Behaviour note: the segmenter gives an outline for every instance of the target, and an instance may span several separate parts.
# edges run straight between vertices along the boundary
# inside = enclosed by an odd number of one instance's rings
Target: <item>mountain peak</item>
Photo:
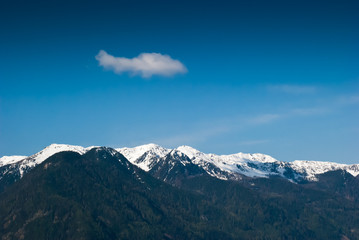
[[[202,154],[203,154],[203,153],[196,149],[190,146],[184,145],[177,147],[176,149],[181,152],[188,156],[191,160],[192,159],[196,156]]]
[[[85,153],[89,150],[93,148],[95,148],[95,146],[93,146],[85,148],[81,146],[72,145],[64,144],[59,144],[53,143],[41,151],[29,157],[30,158],[35,159],[36,163],[38,164],[42,162],[48,158],[49,157],[59,152],[67,151],[71,151],[76,152],[80,154],[84,154]]]
[[[259,153],[253,153],[255,154],[248,153],[244,153],[240,152],[235,154],[229,155],[222,155],[225,156],[232,156],[243,159],[248,159],[248,160],[260,162],[265,163],[269,163],[278,162],[278,160],[268,155]]]
[[[85,148],[81,146],[70,145],[64,144],[57,144],[55,143],[48,146],[39,152],[26,158],[22,160],[21,161],[19,171],[20,169],[20,175],[23,176],[24,171],[25,171],[32,168],[46,160],[48,158],[55,154],[60,152],[69,151],[76,152],[82,155],[83,154],[95,147],[96,146],[93,146]]]
[[[145,171],[149,171],[153,162],[158,160],[166,155],[170,152],[170,149],[167,149],[153,143],[142,145],[136,147],[130,148],[126,147],[122,148],[118,148],[115,150],[119,152],[122,154],[132,163],[143,169]]]
[[[145,144],[134,147],[128,147],[118,148],[115,150],[121,151],[125,149],[134,151],[138,152],[153,151],[162,151],[166,150],[166,149],[159,145],[152,143],[148,143],[150,144]]]

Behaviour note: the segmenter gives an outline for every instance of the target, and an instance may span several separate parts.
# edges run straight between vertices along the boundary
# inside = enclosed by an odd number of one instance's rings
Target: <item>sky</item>
[[[265,0],[243,1],[187,1],[144,1],[140,0],[98,1],[34,1],[2,0],[0,7],[0,155],[31,155],[54,143],[90,146],[131,147],[148,143],[155,143],[168,148],[189,145],[206,153],[229,154],[240,152],[268,154],[282,161],[305,160],[328,161],[351,164],[359,161],[359,1],[308,1],[269,1]]]

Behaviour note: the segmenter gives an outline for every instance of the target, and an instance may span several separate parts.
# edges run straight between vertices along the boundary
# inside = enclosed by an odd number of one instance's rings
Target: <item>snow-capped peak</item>
[[[252,154],[239,152],[235,154],[225,155],[208,154],[200,151],[189,146],[183,146],[173,149],[164,148],[156,144],[151,143],[131,148],[126,147],[114,149],[118,152],[122,154],[133,164],[146,171],[150,171],[156,164],[170,160],[179,160],[183,165],[194,164],[205,170],[208,174],[214,177],[225,180],[230,179],[238,180],[244,176],[251,177],[267,177],[275,175],[283,177],[291,181],[297,182],[304,179],[311,181],[317,180],[317,175],[330,171],[339,170],[344,170],[355,176],[359,175],[359,164],[350,165],[328,162],[304,161],[285,162],[279,161],[268,155],[258,153]],[[5,156],[0,159],[0,167],[7,165],[11,165],[13,169],[18,169],[21,176],[27,171],[39,164],[51,156],[59,152],[66,151],[72,151],[81,154],[85,153],[95,147],[85,147],[62,144],[52,144],[41,151],[29,157],[23,156]]]
[[[191,163],[190,159],[189,159],[188,155],[185,154],[177,149],[172,149],[174,150],[171,150],[169,154],[171,157],[173,159],[180,162],[181,164],[185,166],[186,165]]]
[[[196,149],[189,146],[183,145],[184,146],[180,146],[177,148],[175,149],[183,153],[189,157],[191,159],[195,158],[197,156],[203,155],[203,153]]]
[[[93,146],[85,148],[81,146],[77,146],[64,144],[52,144],[47,147],[41,151],[31,156],[27,157],[23,159],[20,165],[20,172],[21,176],[22,176],[25,170],[34,167],[39,164],[40,164],[48,158],[55,154],[60,152],[69,151],[76,152],[82,155],[83,154],[95,147],[96,146]]]
[[[162,158],[163,158],[169,153],[172,159],[176,159],[175,154],[181,153],[185,155],[190,159],[192,163],[197,165],[205,170],[209,175],[222,179],[240,179],[242,175],[250,177],[267,177],[275,175],[288,178],[288,171],[292,171],[290,181],[297,181],[301,179],[306,179],[312,181],[316,180],[315,176],[332,170],[343,169],[355,176],[359,174],[359,165],[349,165],[333,163],[306,161],[284,162],[278,160],[268,155],[257,153],[253,154],[240,152],[228,155],[218,155],[210,153],[204,153],[190,146],[180,146],[175,149],[167,149],[155,144],[147,144],[132,148],[120,148],[116,150],[123,154],[129,161],[148,172]]]
[[[230,160],[228,161],[235,160],[240,160],[241,162],[245,160],[256,161],[265,163],[266,162],[275,162],[279,161],[277,160],[272,157],[268,155],[257,153],[253,154],[240,152],[238,153],[226,155],[217,155],[212,153],[206,154],[200,151],[189,146],[181,146],[177,148],[177,150],[185,154],[191,159],[197,158],[199,157],[203,157],[207,160],[212,160],[220,158],[223,159]]]
[[[194,163],[200,166],[205,170],[211,175],[218,178],[223,179],[230,179],[228,178],[236,179],[240,178],[238,174],[242,174],[251,177],[266,177],[269,175],[267,170],[264,165],[272,163],[279,162],[279,161],[273,158],[268,155],[256,153],[256,154],[239,153],[227,155],[218,155],[210,153],[208,154],[203,153],[191,147],[187,146],[181,146],[176,149],[187,155],[192,161]]]
[[[233,156],[234,158],[245,159],[253,161],[256,161],[264,163],[269,163],[278,162],[278,160],[268,155],[259,153],[249,154],[251,153],[244,153],[240,152],[240,153],[229,155],[221,155],[224,156]]]
[[[65,151],[69,151],[76,152],[82,155],[83,154],[87,152],[89,150],[95,147],[93,146],[86,148],[85,148],[81,146],[70,145],[62,144],[52,144],[50,145],[41,151],[29,157],[35,160],[36,164],[40,164],[41,163],[48,158],[53,155],[57,153]]]
[[[162,147],[156,144],[151,143],[149,144],[141,145],[136,147],[130,148],[126,147],[122,148],[117,148],[116,150],[126,157],[130,162],[136,165],[146,171],[149,171],[154,162],[158,161],[161,158],[167,155],[170,151],[170,150]]]

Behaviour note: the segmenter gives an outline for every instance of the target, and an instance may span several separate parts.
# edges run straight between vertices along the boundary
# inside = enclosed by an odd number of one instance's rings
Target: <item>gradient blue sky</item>
[[[285,162],[300,159],[359,164],[359,1],[266,1],[135,1],[32,1],[2,0],[0,7],[0,156],[17,154],[30,155],[53,143],[65,143],[85,146],[102,145],[115,147],[132,146],[153,142],[166,147],[190,145],[202,151],[223,154],[240,152],[265,153]],[[118,74],[103,69],[95,58],[101,49],[117,57],[133,58],[142,53],[156,53],[167,54],[185,65],[189,72],[169,77],[154,76],[146,79],[126,73]]]

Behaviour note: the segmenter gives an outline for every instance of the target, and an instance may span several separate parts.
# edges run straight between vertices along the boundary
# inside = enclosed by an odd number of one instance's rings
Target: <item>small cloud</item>
[[[163,76],[168,77],[181,73],[186,73],[187,69],[180,61],[173,59],[168,55],[163,55],[159,53],[142,53],[134,58],[116,57],[109,54],[105,50],[101,50],[95,57],[98,61],[100,66],[104,67],[106,69],[114,71],[117,74],[121,74],[127,72],[131,75],[139,75],[144,78],[149,78],[155,75]]]
[[[285,84],[283,85],[272,85],[267,88],[271,91],[280,92],[281,92],[289,94],[312,94],[316,92],[317,90],[317,88],[313,86],[307,86],[293,85],[289,85]]]

